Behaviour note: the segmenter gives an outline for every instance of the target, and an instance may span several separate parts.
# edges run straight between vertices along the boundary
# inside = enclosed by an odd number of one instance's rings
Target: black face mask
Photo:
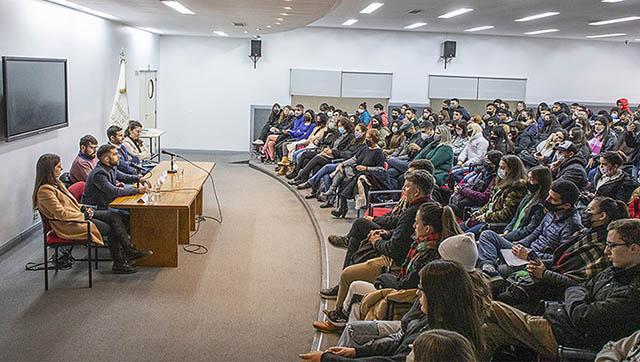
[[[398,115],[392,115],[392,119],[394,120],[398,119]]]
[[[591,218],[592,218],[592,214],[588,213],[586,210],[581,213],[581,221],[582,225],[586,228],[591,228],[593,222]]]
[[[473,133],[473,131],[468,131],[467,134],[468,137],[472,137]]]
[[[365,139],[365,142],[368,147],[370,147],[374,144],[372,140],[370,139]]]
[[[533,194],[534,193],[538,190],[539,186],[538,184],[533,184],[529,182],[527,182],[526,186],[528,191]]]

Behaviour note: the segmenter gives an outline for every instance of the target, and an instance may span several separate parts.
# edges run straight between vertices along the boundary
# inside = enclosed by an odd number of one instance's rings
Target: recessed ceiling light
[[[603,0],[600,2],[607,3],[615,3],[625,1],[623,0]]]
[[[519,22],[524,22],[538,19],[547,17],[554,16],[559,14],[559,12],[546,12],[544,13],[538,14],[521,18],[514,21]]]
[[[493,26],[478,26],[480,27],[476,27],[464,30],[464,31],[469,32],[473,32],[485,30],[492,29],[495,27]]]
[[[292,10],[293,8],[289,6],[286,6],[282,8],[285,10]]]
[[[276,20],[280,21],[284,21],[284,19],[282,18],[276,18]]]
[[[404,29],[413,29],[427,25],[427,23],[422,22],[418,22],[404,27]]]
[[[624,36],[628,34],[624,33],[612,33],[610,34],[606,34],[594,35],[586,36],[587,38],[592,39],[602,38],[613,37]]]
[[[214,31],[214,35],[215,34],[219,36],[226,37],[230,36],[228,34],[222,31]]]
[[[450,18],[469,12],[473,11],[473,9],[469,8],[462,8],[455,10],[445,14],[439,16],[438,18],[442,18],[446,19]]]
[[[273,27],[270,25],[265,26],[268,28],[269,28]]]
[[[366,14],[370,14],[372,13],[384,5],[384,3],[374,2],[372,3],[360,11],[360,13]]]
[[[281,22],[276,22],[275,25],[281,25]]]
[[[349,26],[354,24],[359,21],[357,20],[359,19],[350,19],[341,24],[343,25],[348,26]]]
[[[589,25],[596,25],[596,26],[600,25],[604,25],[616,23],[631,21],[636,20],[640,20],[640,16],[633,16],[629,17],[614,19],[589,23]]]
[[[64,0],[47,0],[50,2],[83,12],[93,15],[111,20],[122,20],[115,16],[99,11],[80,5]]]
[[[540,30],[523,33],[526,35],[535,35],[549,33],[560,31],[557,29],[543,29],[545,30]]]
[[[162,3],[180,13],[186,15],[195,15],[195,13],[182,4],[177,1],[161,0]]]
[[[289,14],[287,13],[280,13],[280,15],[285,16],[289,16]]]

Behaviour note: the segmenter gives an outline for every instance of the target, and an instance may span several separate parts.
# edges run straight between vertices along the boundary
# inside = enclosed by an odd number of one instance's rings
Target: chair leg
[[[98,253],[98,248],[96,247],[94,247],[94,252],[95,264],[95,268],[97,271],[98,267],[98,260],[99,262]]]
[[[90,241],[87,245],[88,255],[88,260],[89,278],[89,288],[92,288],[92,260],[91,249],[91,245]]]
[[[59,256],[58,252],[58,248],[56,245],[55,249],[55,253],[54,266],[56,272],[60,271],[59,270],[58,265],[58,260]]]
[[[48,245],[44,244],[44,265],[45,285],[45,291],[48,291],[48,253],[47,246]]]

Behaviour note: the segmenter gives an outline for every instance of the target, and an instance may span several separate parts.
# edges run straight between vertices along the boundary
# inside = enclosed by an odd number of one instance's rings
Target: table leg
[[[195,202],[195,211],[196,215],[203,215],[203,188],[201,188],[196,197]]]
[[[195,231],[196,229],[196,217],[197,219],[196,210],[196,200],[194,200],[190,206],[189,208],[190,216],[189,215],[190,221],[190,225],[191,231]]]
[[[155,254],[137,263],[137,265],[143,266],[174,267],[178,267],[178,209],[162,208],[144,207],[146,208],[136,208],[130,209],[131,219],[131,240],[135,247],[140,250],[152,250]]]
[[[179,216],[179,227],[178,225],[179,233],[179,244],[189,244],[191,225],[190,217],[191,215],[190,208],[182,208],[178,210]]]

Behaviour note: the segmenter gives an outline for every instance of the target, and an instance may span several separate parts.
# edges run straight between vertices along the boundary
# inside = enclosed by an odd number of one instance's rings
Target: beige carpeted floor
[[[42,272],[24,271],[25,262],[42,260],[40,233],[0,258],[0,359],[7,361],[69,360],[74,361],[295,361],[298,353],[310,349],[315,334],[309,324],[317,317],[319,301],[317,293],[321,282],[320,248],[311,223],[298,199],[275,180],[245,165],[232,165],[235,156],[215,154],[214,159],[219,163],[214,174],[224,214],[224,224],[220,226],[210,219],[201,224],[199,232],[192,240],[210,248],[207,255],[195,255],[180,251],[178,269],[143,268],[138,274],[126,276],[111,275],[109,263],[102,263],[91,290],[86,287],[86,266],[79,262],[72,270],[62,271],[51,277],[50,291],[44,292]],[[205,214],[218,216],[209,184],[205,196]],[[193,155],[193,160],[210,160],[211,155]]]

